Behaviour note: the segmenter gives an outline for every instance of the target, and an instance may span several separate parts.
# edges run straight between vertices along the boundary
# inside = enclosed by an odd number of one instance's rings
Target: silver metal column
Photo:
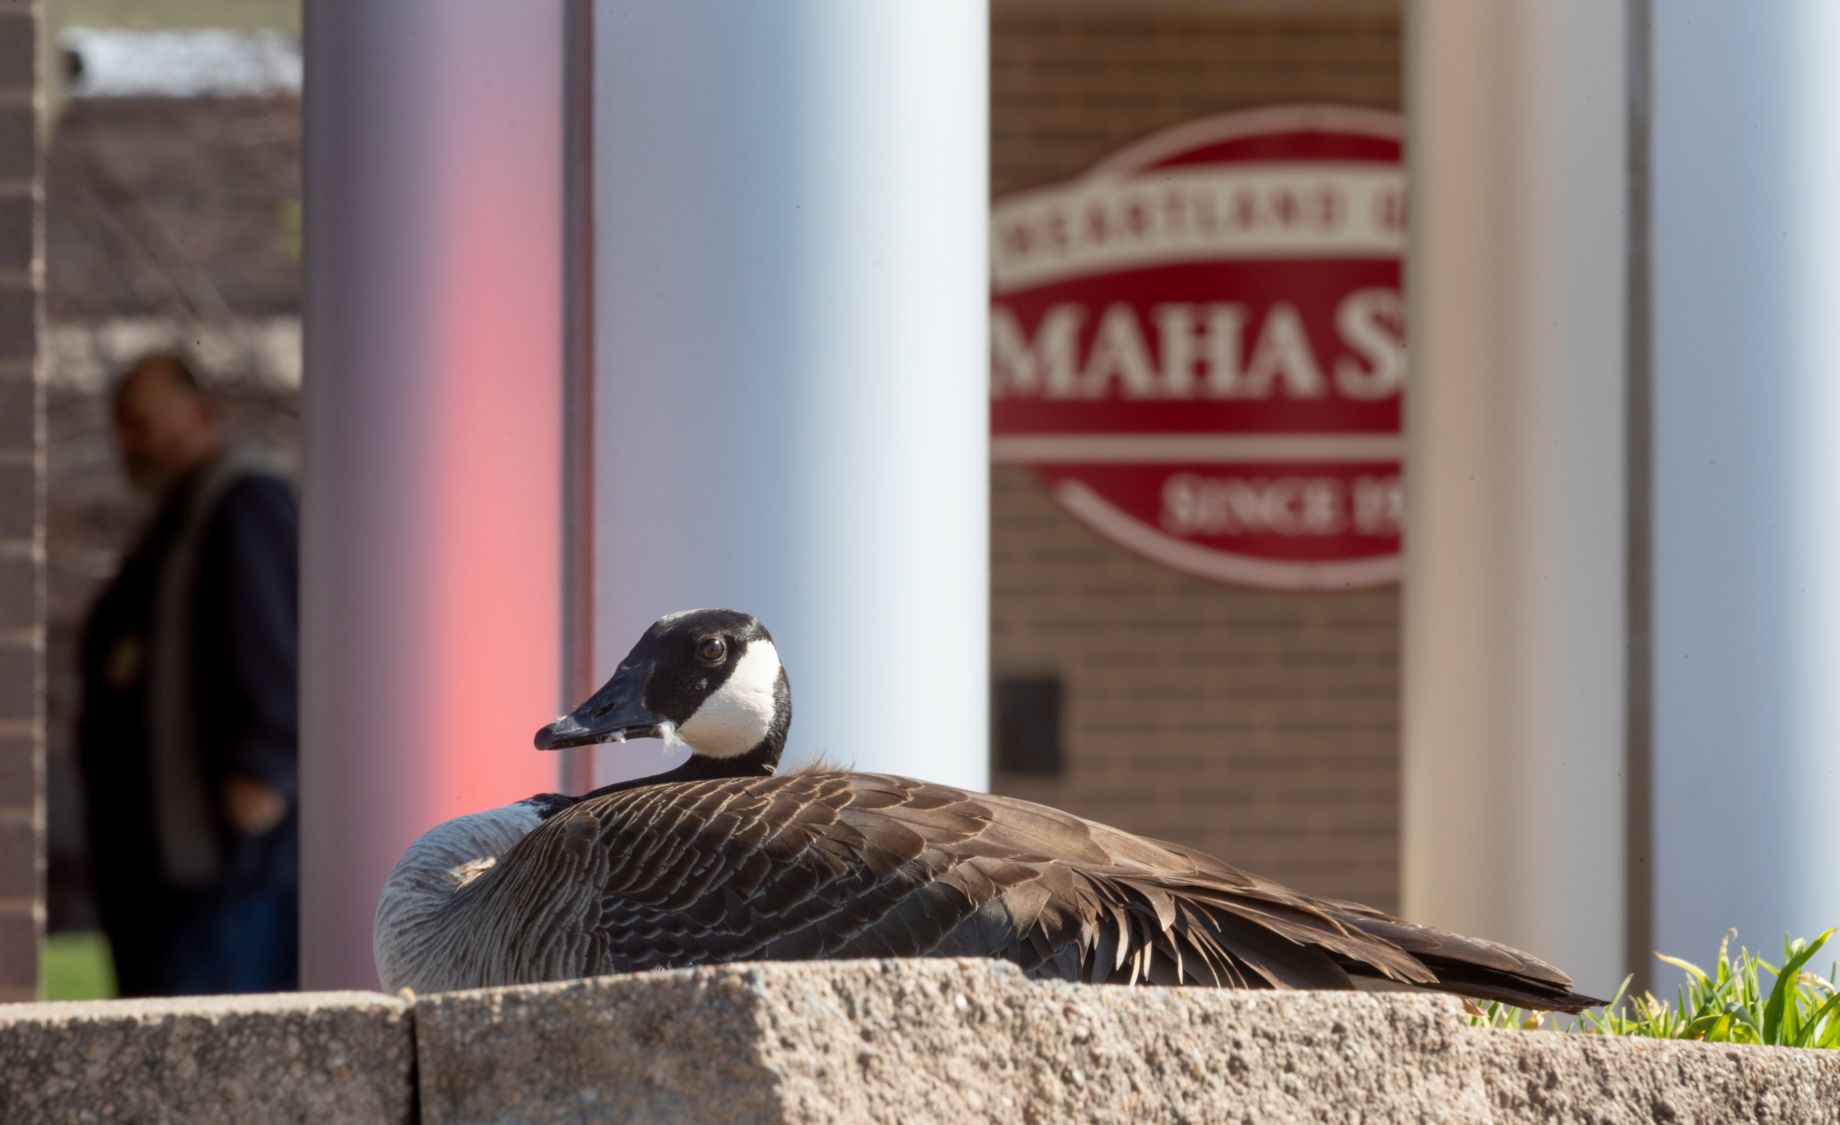
[[[987,9],[977,2],[806,0],[636,4],[596,4],[595,192],[597,651],[604,676],[646,625],[668,610],[723,605],[759,614],[779,641],[795,691],[794,753],[982,788],[987,778]],[[656,772],[664,761],[644,744],[602,750],[602,778]]]
[[[1411,239],[1407,275],[1410,336],[1405,607],[1404,910],[1413,919],[1520,944],[1569,968],[1584,991],[1612,990],[1624,974],[1625,536],[1626,42],[1623,5],[1573,0],[1528,5],[1419,1],[1407,13]]]
[[[531,733],[558,710],[560,645],[562,96],[563,46],[561,4],[436,0],[327,0],[309,5],[306,23],[306,327],[303,636],[304,982],[308,988],[375,987],[369,936],[377,893],[391,865],[410,840],[436,821],[557,787],[558,759],[531,749]]]
[[[1840,799],[1840,342],[1840,134],[1833,117],[1840,100],[1840,8],[1820,0],[1736,7],[1705,0],[1654,3],[1653,290],[1655,545],[1654,944],[1659,949],[1703,960],[1729,926],[1751,947],[1777,956],[1785,933],[1807,937],[1840,922],[1840,866],[1830,839]]]

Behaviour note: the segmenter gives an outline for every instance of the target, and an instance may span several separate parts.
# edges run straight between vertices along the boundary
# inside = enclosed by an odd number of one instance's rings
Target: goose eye
[[[721,664],[725,659],[727,650],[725,641],[719,637],[709,637],[700,642],[697,649],[697,657],[704,665],[713,667]]]

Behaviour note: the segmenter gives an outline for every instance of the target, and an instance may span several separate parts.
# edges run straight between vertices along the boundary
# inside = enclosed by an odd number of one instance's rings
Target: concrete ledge
[[[1488,1094],[1489,1120],[1509,1122],[1584,1120],[1598,1122],[1840,1122],[1840,1051],[1749,1047],[1692,1042],[1465,1029],[1459,1038]]]
[[[421,997],[412,1003],[368,993],[0,1007],[0,1120],[407,1120],[417,1109],[426,1121],[820,1121],[1081,1120],[1591,1122],[1840,1120],[1840,1053],[1469,1029],[1453,999],[1409,994],[1245,993],[1031,984],[1009,966],[984,962],[864,961],[743,965]]]
[[[1084,987],[1030,983],[1005,964],[930,961],[748,965],[425,997],[416,1006],[421,1105],[430,1121],[628,1119],[655,1121],[1235,1120],[1494,1121],[1815,1121],[1840,1119],[1840,1053],[1627,1040],[1468,1028],[1454,999],[1406,994],[1282,994]]]
[[[753,965],[427,997],[418,1002],[418,1050],[423,1110],[437,1120],[577,1121],[602,1116],[651,1121],[693,1121],[1206,1120],[1312,1120],[1358,1110],[1373,1119],[1420,1120],[1428,1107],[1468,1106],[1472,1120],[1485,1111],[1472,1070],[1454,1049],[1459,1030],[1455,1007],[1434,998],[1324,994],[1309,996],[1032,984],[1007,965],[929,961]]]
[[[165,1000],[0,1005],[0,1119],[9,1122],[66,1121],[118,1121],[403,1122],[412,1119],[414,1048],[409,1003],[372,993],[320,993]]]

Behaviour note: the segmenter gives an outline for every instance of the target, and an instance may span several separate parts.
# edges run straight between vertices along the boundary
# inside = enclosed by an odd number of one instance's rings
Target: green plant
[[[1586,1033],[1766,1045],[1840,1049],[1840,964],[1824,978],[1805,968],[1836,931],[1830,928],[1811,941],[1787,940],[1780,969],[1742,946],[1736,956],[1730,955],[1731,931],[1721,941],[1715,966],[1710,973],[1683,959],[1657,953],[1655,957],[1687,974],[1670,1004],[1649,993],[1634,998],[1627,996],[1630,981],[1627,977],[1611,1001],[1598,1011],[1584,1013],[1574,1028]],[[1543,1025],[1542,1013],[1526,1013],[1507,1004],[1468,1005],[1472,1026],[1534,1029]]]

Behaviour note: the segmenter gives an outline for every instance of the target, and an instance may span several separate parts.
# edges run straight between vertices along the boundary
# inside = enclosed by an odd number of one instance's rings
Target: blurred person
[[[252,455],[224,443],[212,405],[183,356],[156,353],[129,366],[112,387],[114,434],[124,473],[151,503],[148,519],[88,617],[82,641],[79,757],[87,792],[92,863],[98,909],[113,952],[121,995],[144,996],[290,990],[298,986],[297,701],[297,507],[290,484]]]

